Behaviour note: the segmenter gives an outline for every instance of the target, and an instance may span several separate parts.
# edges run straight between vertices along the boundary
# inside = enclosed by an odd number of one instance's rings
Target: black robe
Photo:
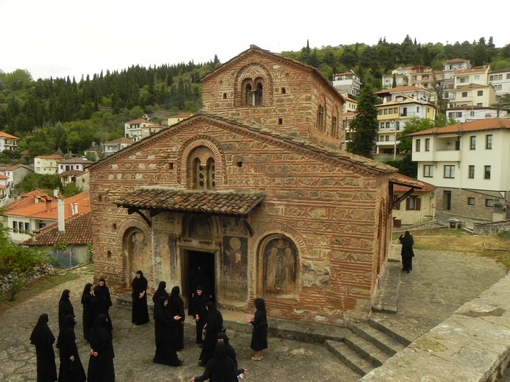
[[[135,277],[132,282],[132,323],[138,325],[142,325],[149,322],[149,318],[146,291],[148,286],[148,282],[146,278],[145,279],[142,274],[141,278]],[[145,292],[141,298],[140,297],[140,293]]]
[[[213,358],[207,362],[204,373],[200,376],[194,377],[195,382],[202,382],[208,379],[211,382],[238,382],[237,376],[239,371],[243,372],[244,370],[238,370],[233,360],[226,355],[225,345],[221,342],[216,345],[216,347]]]
[[[89,338],[89,333],[92,326],[93,321],[91,315],[91,302],[93,297],[90,290],[93,284],[87,283],[84,289],[81,300],[82,306],[82,317],[83,333],[84,337],[88,342]]]
[[[253,326],[252,336],[251,341],[250,348],[255,351],[260,351],[265,349],[268,347],[267,336],[267,331],[268,325],[266,313],[264,310],[257,309],[255,313],[254,320],[250,322]]]
[[[184,303],[180,295],[180,288],[177,286],[173,287],[169,298],[169,302],[168,309],[170,318],[179,315],[181,319],[175,322],[175,323],[172,327],[172,345],[174,349],[178,351],[184,349],[184,324],[185,316]]]
[[[59,330],[62,330],[63,325],[65,318],[68,315],[72,315],[74,318],[74,309],[70,300],[70,291],[67,289],[62,292],[62,293],[61,297],[59,301],[58,311],[59,313]]]
[[[158,287],[158,288],[155,292],[152,298],[154,310],[153,313],[153,317],[155,320],[156,316],[157,304],[159,303],[160,297],[168,297],[168,293],[165,288],[166,288],[166,282],[164,281],[160,281]]]
[[[89,359],[88,374],[87,372],[88,382],[115,382],[115,373],[113,360],[115,356],[113,347],[112,338],[109,332],[107,323],[108,319],[105,314],[101,314],[95,322],[90,334],[90,338],[91,354]]]
[[[113,328],[111,320],[109,313],[109,305],[107,299],[103,295],[101,291],[100,287],[96,286],[94,289],[94,296],[91,301],[90,308],[90,316],[92,324],[94,324],[99,316],[103,314],[107,316],[108,320],[106,327],[111,336],[112,334]]]
[[[192,314],[195,318],[197,314],[199,318],[198,322],[195,319],[196,325],[196,344],[203,343],[203,328],[207,321],[208,312],[206,308],[206,305],[208,301],[208,297],[203,293],[199,295],[195,292],[194,298],[192,302]]]
[[[163,304],[169,298],[162,296],[155,308],[155,313],[156,317],[155,322],[155,333],[156,351],[152,362],[173,366],[179,366],[183,364],[179,359],[175,350],[172,345],[171,339],[172,333],[172,326],[175,325],[173,317],[168,316],[167,307]]]
[[[58,382],[83,382],[87,379],[79,354],[75,341],[76,339],[74,329],[75,324],[73,315],[67,315],[64,320],[63,327],[59,334],[57,342],[57,348],[61,351],[59,352],[60,364]],[[74,357],[73,362],[69,357]]]
[[[216,308],[213,302],[207,302],[208,311],[208,315],[207,322],[204,328],[205,332],[205,336],[202,351],[199,359],[202,365],[205,365],[213,357],[215,349],[217,343],[217,339],[218,333],[222,332],[223,324],[223,318],[220,312]]]
[[[414,256],[413,246],[414,244],[414,240],[411,234],[407,230],[406,233],[399,237],[400,243],[402,244],[401,253],[402,262],[403,266],[403,270],[409,272],[412,268],[412,259]]]
[[[55,357],[53,346],[55,338],[47,323],[49,319],[47,314],[42,314],[39,318],[37,323],[32,332],[30,338],[31,344],[35,345],[36,350],[37,368],[37,382],[53,382],[57,380],[57,375]]]

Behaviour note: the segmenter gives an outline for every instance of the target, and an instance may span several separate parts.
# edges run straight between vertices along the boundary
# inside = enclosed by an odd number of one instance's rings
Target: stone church
[[[269,316],[304,321],[341,324],[350,319],[367,317],[384,267],[391,237],[392,188],[396,169],[340,150],[343,134],[340,125],[343,99],[316,69],[257,47],[251,47],[203,77],[203,108],[201,112],[101,160],[89,168],[95,271],[95,277],[105,276],[114,295],[126,293],[137,269],[143,271],[153,289],[163,280],[170,287],[178,285],[187,304],[193,286],[191,281],[198,267],[207,271],[212,296],[221,309],[252,312],[254,297],[265,298]]]

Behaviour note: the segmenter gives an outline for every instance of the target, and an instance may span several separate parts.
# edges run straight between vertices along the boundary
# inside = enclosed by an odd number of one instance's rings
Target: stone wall
[[[54,274],[55,272],[54,268],[49,264],[44,264],[38,267],[34,267],[31,271],[18,274],[8,274],[0,277],[0,294],[3,294],[9,291],[12,286],[19,281],[23,283],[28,283],[35,280],[45,276]]]
[[[510,232],[510,221],[506,220],[508,221],[503,221],[491,223],[481,224],[474,224],[473,231],[474,234],[483,235],[496,235],[502,232]]]
[[[361,382],[401,381],[415,382],[432,381],[494,382],[501,376],[508,366],[510,358],[510,300],[507,295],[510,288],[510,276],[507,275],[475,299],[463,305],[448,319],[420,337],[405,349],[388,360],[380,367],[374,370],[359,380]]]

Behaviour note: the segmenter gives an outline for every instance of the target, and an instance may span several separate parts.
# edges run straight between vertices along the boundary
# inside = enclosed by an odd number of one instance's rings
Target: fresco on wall
[[[223,297],[227,299],[238,300],[242,301],[246,299],[247,293],[247,238],[243,237],[227,236],[223,236],[223,243],[222,266],[222,273],[223,279],[221,283],[222,293]]]
[[[264,260],[264,283],[265,295],[272,296],[291,296],[295,294],[296,283],[297,259],[297,249],[294,243],[288,237],[282,236],[268,241],[263,248]]]
[[[150,251],[145,234],[138,229],[134,229],[126,234],[124,244],[124,250],[127,256],[128,261],[127,272],[127,278],[129,282],[134,277],[136,270],[143,270],[145,278],[149,278],[149,275],[152,271],[150,259]]]

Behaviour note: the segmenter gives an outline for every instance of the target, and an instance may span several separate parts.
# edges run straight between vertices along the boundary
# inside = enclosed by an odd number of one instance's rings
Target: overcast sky
[[[420,43],[478,41],[480,37],[493,37],[497,48],[510,43],[510,33],[506,21],[497,22],[499,15],[510,9],[506,0],[497,0],[485,3],[487,8],[482,10],[481,3],[431,0],[420,3],[370,0],[354,2],[341,2],[330,0],[262,0],[254,1],[232,0],[142,0],[0,0],[1,29],[0,48],[0,69],[8,73],[18,69],[27,69],[35,79],[41,78],[74,76],[78,82],[83,75],[123,69],[138,64],[145,67],[193,61],[199,63],[213,60],[215,53],[221,62],[225,62],[248,48],[252,44],[276,53],[283,51],[299,51],[309,39],[310,47],[335,46],[359,42],[373,45],[384,36],[388,42],[401,43],[407,34]]]

